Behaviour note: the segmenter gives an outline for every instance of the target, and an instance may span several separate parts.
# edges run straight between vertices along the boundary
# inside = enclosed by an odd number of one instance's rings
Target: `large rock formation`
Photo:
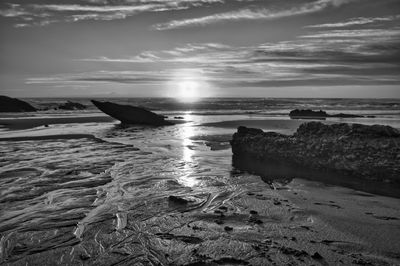
[[[124,124],[138,124],[158,126],[168,125],[172,125],[173,123],[165,120],[163,116],[157,114],[142,108],[132,106],[128,105],[122,105],[114,103],[108,102],[103,102],[92,100],[92,103],[99,109],[103,112],[112,117],[120,121]]]
[[[290,117],[295,119],[300,118],[309,118],[324,119],[328,117],[345,118],[355,118],[364,117],[364,116],[352,114],[343,114],[345,113],[333,114],[331,115],[322,110],[316,111],[315,111],[308,109],[304,109],[298,110],[300,109],[294,109],[296,110],[292,110],[289,114]]]
[[[0,112],[33,112],[37,111],[37,109],[28,103],[18,99],[9,97],[7,96],[0,96]]]
[[[324,118],[328,117],[328,115],[325,111],[319,110],[320,111],[315,111],[307,109],[308,110],[303,110],[295,109],[290,112],[289,115],[292,118],[310,118],[308,117],[315,118]]]
[[[82,104],[75,102],[68,101],[64,104],[60,104],[62,105],[58,106],[58,109],[67,110],[82,110],[86,109],[86,106]]]
[[[328,125],[318,122],[309,122],[301,125],[293,135],[288,136],[272,132],[263,132],[262,130],[243,127],[239,127],[231,142],[232,149],[235,161],[249,160],[263,162],[275,168],[280,168],[286,174],[296,175],[304,170],[316,170],[326,173],[335,173],[341,176],[380,181],[392,182],[400,184],[400,132],[392,127],[377,125],[370,126],[358,124],[338,124]],[[279,173],[272,168],[272,174],[280,174]],[[290,167],[295,171],[287,171]]]

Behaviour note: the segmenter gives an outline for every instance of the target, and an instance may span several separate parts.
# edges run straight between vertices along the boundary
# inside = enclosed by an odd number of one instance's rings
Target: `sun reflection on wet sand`
[[[195,153],[193,141],[190,138],[195,135],[194,128],[191,122],[183,125],[181,130],[182,144],[182,155],[183,171],[183,175],[179,178],[179,182],[186,186],[193,187],[198,185],[199,181],[192,175],[194,172],[193,167],[195,164],[193,157]],[[185,114],[185,120],[190,120],[190,113]]]
[[[190,124],[182,126],[182,150],[183,160],[186,162],[192,162],[193,160],[192,155],[193,157],[194,153],[193,147],[194,149],[193,141],[190,139],[193,135],[194,137],[194,130],[193,125]]]

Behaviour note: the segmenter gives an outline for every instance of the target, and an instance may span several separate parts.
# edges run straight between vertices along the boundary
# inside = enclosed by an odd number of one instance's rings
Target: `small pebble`
[[[318,260],[319,260],[324,258],[317,252],[315,252],[312,256],[311,254],[311,258]]]
[[[91,258],[91,256],[89,254],[85,253],[84,254],[80,254],[80,256],[79,256],[81,260],[87,260]]]
[[[234,229],[232,227],[226,226],[224,228],[225,231],[231,231]]]
[[[227,211],[229,209],[225,206],[220,206],[219,209],[223,211]]]

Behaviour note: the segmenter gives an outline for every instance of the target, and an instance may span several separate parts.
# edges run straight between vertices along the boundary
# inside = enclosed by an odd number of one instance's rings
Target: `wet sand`
[[[49,125],[59,124],[80,123],[103,122],[111,122],[116,120],[112,118],[107,116],[99,115],[101,116],[82,116],[60,117],[40,117],[18,118],[6,118],[0,119],[0,125],[1,125],[8,129],[15,130],[20,130]]]
[[[30,136],[10,137],[0,137],[0,141],[23,141],[42,140],[59,140],[78,139],[84,138],[89,139],[98,139],[94,136],[89,134],[60,134],[56,135],[50,135],[34,136]]]
[[[286,186],[279,187],[281,195],[287,198],[293,203],[307,210],[320,220],[328,224],[333,229],[341,232],[346,235],[353,237],[358,242],[345,242],[341,243],[336,239],[324,239],[322,243],[330,249],[343,249],[353,250],[367,248],[377,253],[376,255],[386,256],[399,259],[400,243],[400,211],[397,206],[399,205],[400,199],[375,195],[369,193],[341,187],[325,185],[321,183],[317,182],[296,179]]]
[[[1,151],[0,194],[0,263],[7,265],[52,265],[56,264],[75,265],[180,265],[398,265],[400,261],[400,223],[399,199],[379,196],[351,189],[298,179],[289,180],[267,180],[231,167],[232,160],[227,134],[192,136],[194,129],[187,125],[178,125],[165,128],[121,128],[108,123],[107,139],[124,138],[134,145],[98,141],[90,134],[50,134],[52,127],[43,130],[43,136],[10,139]],[[263,121],[248,120],[220,122],[231,126],[249,121],[256,127],[260,123],[271,129],[277,128],[283,131],[295,130],[299,121],[271,119]]]

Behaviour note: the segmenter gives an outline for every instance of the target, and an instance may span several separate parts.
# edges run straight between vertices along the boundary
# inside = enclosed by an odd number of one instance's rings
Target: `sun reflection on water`
[[[183,185],[191,187],[198,185],[199,181],[193,175],[195,171],[193,167],[194,167],[195,163],[193,157],[195,153],[194,147],[195,147],[193,142],[190,138],[195,135],[194,128],[191,122],[186,124],[183,124],[181,132],[182,142],[182,160],[184,165],[183,168],[183,175],[179,180]],[[190,113],[185,114],[185,120],[190,120]]]
[[[192,125],[188,124],[189,125],[184,125],[182,128],[182,144],[183,160],[186,162],[192,162],[193,160],[192,155],[193,157],[194,153],[193,147],[194,149],[193,141],[190,139],[193,135],[194,137],[194,129]],[[185,120],[187,117],[186,115]]]

